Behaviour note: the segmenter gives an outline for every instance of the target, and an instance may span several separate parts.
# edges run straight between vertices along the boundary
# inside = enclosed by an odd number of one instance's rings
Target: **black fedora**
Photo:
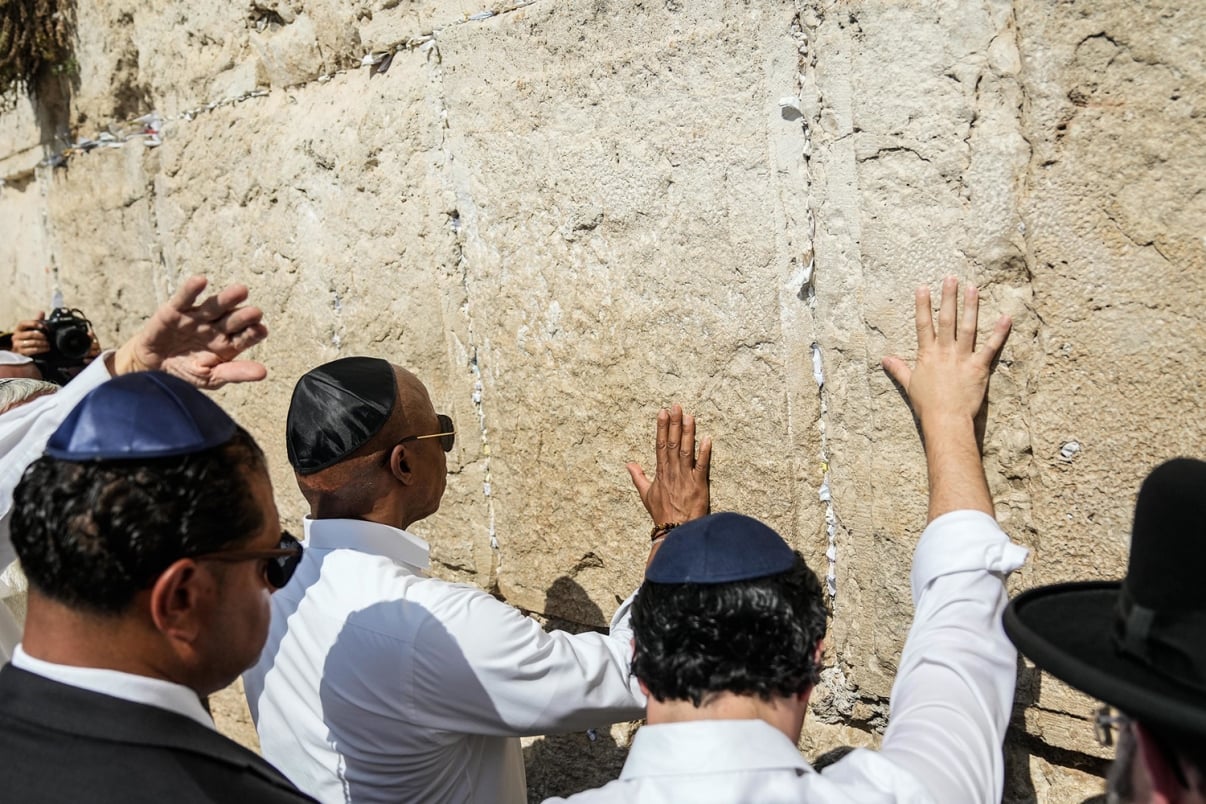
[[[1056,584],[1029,590],[1011,601],[1004,613],[1004,629],[1019,651],[1042,669],[1074,687],[1147,724],[1183,734],[1206,737],[1206,462],[1180,457],[1154,468],[1142,485],[1136,505],[1127,574],[1123,581]]]

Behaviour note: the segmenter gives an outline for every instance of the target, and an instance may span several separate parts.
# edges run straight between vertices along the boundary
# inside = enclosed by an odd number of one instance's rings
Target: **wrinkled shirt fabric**
[[[304,791],[324,802],[476,802],[482,804],[521,804],[527,801],[523,759],[518,737],[584,729],[642,716],[645,698],[628,672],[631,657],[628,599],[617,610],[609,634],[547,632],[536,622],[474,586],[427,578],[428,545],[404,530],[358,520],[306,519],[306,551],[291,584],[273,595],[270,636],[258,663],[244,675],[245,688],[264,756]]]

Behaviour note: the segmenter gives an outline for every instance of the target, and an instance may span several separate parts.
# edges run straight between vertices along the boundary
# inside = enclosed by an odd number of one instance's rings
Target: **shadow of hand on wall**
[[[549,797],[564,796],[601,786],[618,778],[627,756],[627,748],[619,745],[613,737],[609,724],[601,724],[591,731],[545,736],[536,739],[524,747],[529,802],[539,802]],[[546,630],[558,630],[574,633],[594,631],[607,634],[610,617],[605,615],[579,584],[570,577],[561,576],[546,591],[544,610],[547,614]]]

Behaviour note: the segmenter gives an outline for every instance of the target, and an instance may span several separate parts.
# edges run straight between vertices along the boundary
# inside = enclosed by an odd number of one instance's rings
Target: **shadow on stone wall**
[[[1049,790],[1053,785],[1042,776],[1045,765],[1073,769],[1089,775],[1100,777],[1102,791],[1111,760],[1053,746],[1025,731],[1025,710],[1039,701],[1044,675],[1036,668],[1026,666],[1019,656],[1014,706],[1011,721],[1005,737],[1005,793],[1002,804],[1093,804],[1106,804],[1105,793],[1085,798],[1075,795],[1060,797],[1057,790]],[[1086,722],[1085,728],[1091,730],[1093,724]]]
[[[627,747],[618,745],[608,725],[600,724],[596,730],[540,737],[524,747],[529,802],[539,802],[551,796],[564,796],[603,785],[619,777],[627,755]],[[558,616],[550,616],[545,625],[546,630],[560,630],[572,633],[591,631],[606,633],[610,615],[605,615],[578,583],[567,575],[556,579],[546,592],[544,611],[557,612]],[[629,739],[637,726],[632,723]]]
[[[75,1],[71,0],[19,0],[0,4],[3,8],[1,26],[8,35],[0,46],[0,94],[5,97],[0,112],[6,111],[6,104],[16,104],[22,95],[27,95],[39,129],[39,142],[45,158],[51,158],[71,144],[70,129],[73,97],[80,87],[80,70],[75,54],[77,41]]]

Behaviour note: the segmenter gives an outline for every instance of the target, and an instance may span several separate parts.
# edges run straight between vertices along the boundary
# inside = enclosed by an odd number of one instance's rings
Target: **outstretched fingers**
[[[1003,347],[1011,331],[1012,321],[1009,315],[1002,315],[997,321],[984,346],[980,353],[986,365],[991,365]]]
[[[712,451],[712,440],[710,436],[706,436],[701,439],[695,461],[694,467],[694,471],[702,480],[707,481],[710,477],[710,463]]]
[[[683,414],[681,406],[675,402],[670,409],[669,414],[669,423],[667,435],[667,449],[668,457],[672,457],[672,454],[679,449],[683,439]]]
[[[663,408],[658,412],[656,427],[655,456],[655,476],[662,476],[667,470],[669,448],[668,450],[669,411]]]
[[[882,359],[882,366],[892,379],[904,389],[907,394],[912,372],[911,367],[902,358],[895,356],[887,356]]]
[[[958,279],[953,276],[948,276],[943,279],[938,318],[937,340],[940,346],[949,346],[954,344],[956,337],[956,332],[958,296]]]
[[[169,302],[172,308],[181,313],[185,313],[192,309],[200,295],[208,284],[208,279],[201,275],[192,275],[185,280],[173,295]]]
[[[935,338],[932,315],[932,302],[929,287],[918,287],[915,293],[915,322],[919,349],[924,349],[933,344]]]
[[[696,432],[696,425],[694,416],[684,413],[682,417],[681,438],[677,455],[681,468],[691,471],[695,464]]]
[[[962,314],[956,339],[958,345],[963,352],[970,353],[974,351],[977,332],[979,297],[977,287],[969,284],[965,289]]]
[[[267,375],[267,369],[263,364],[256,361],[244,360],[222,362],[214,366],[211,372],[211,388],[217,388],[228,383],[254,382],[264,379]]]
[[[645,499],[653,482],[648,478],[643,469],[637,462],[628,462],[626,467],[633,484],[642,500]]]
[[[268,329],[264,324],[257,322],[248,326],[241,327],[228,335],[230,356],[236,355],[264,341],[268,335]]]
[[[248,298],[249,293],[248,288],[244,285],[236,283],[229,286],[203,300],[200,304],[188,312],[201,322],[215,323],[233,311]]]

